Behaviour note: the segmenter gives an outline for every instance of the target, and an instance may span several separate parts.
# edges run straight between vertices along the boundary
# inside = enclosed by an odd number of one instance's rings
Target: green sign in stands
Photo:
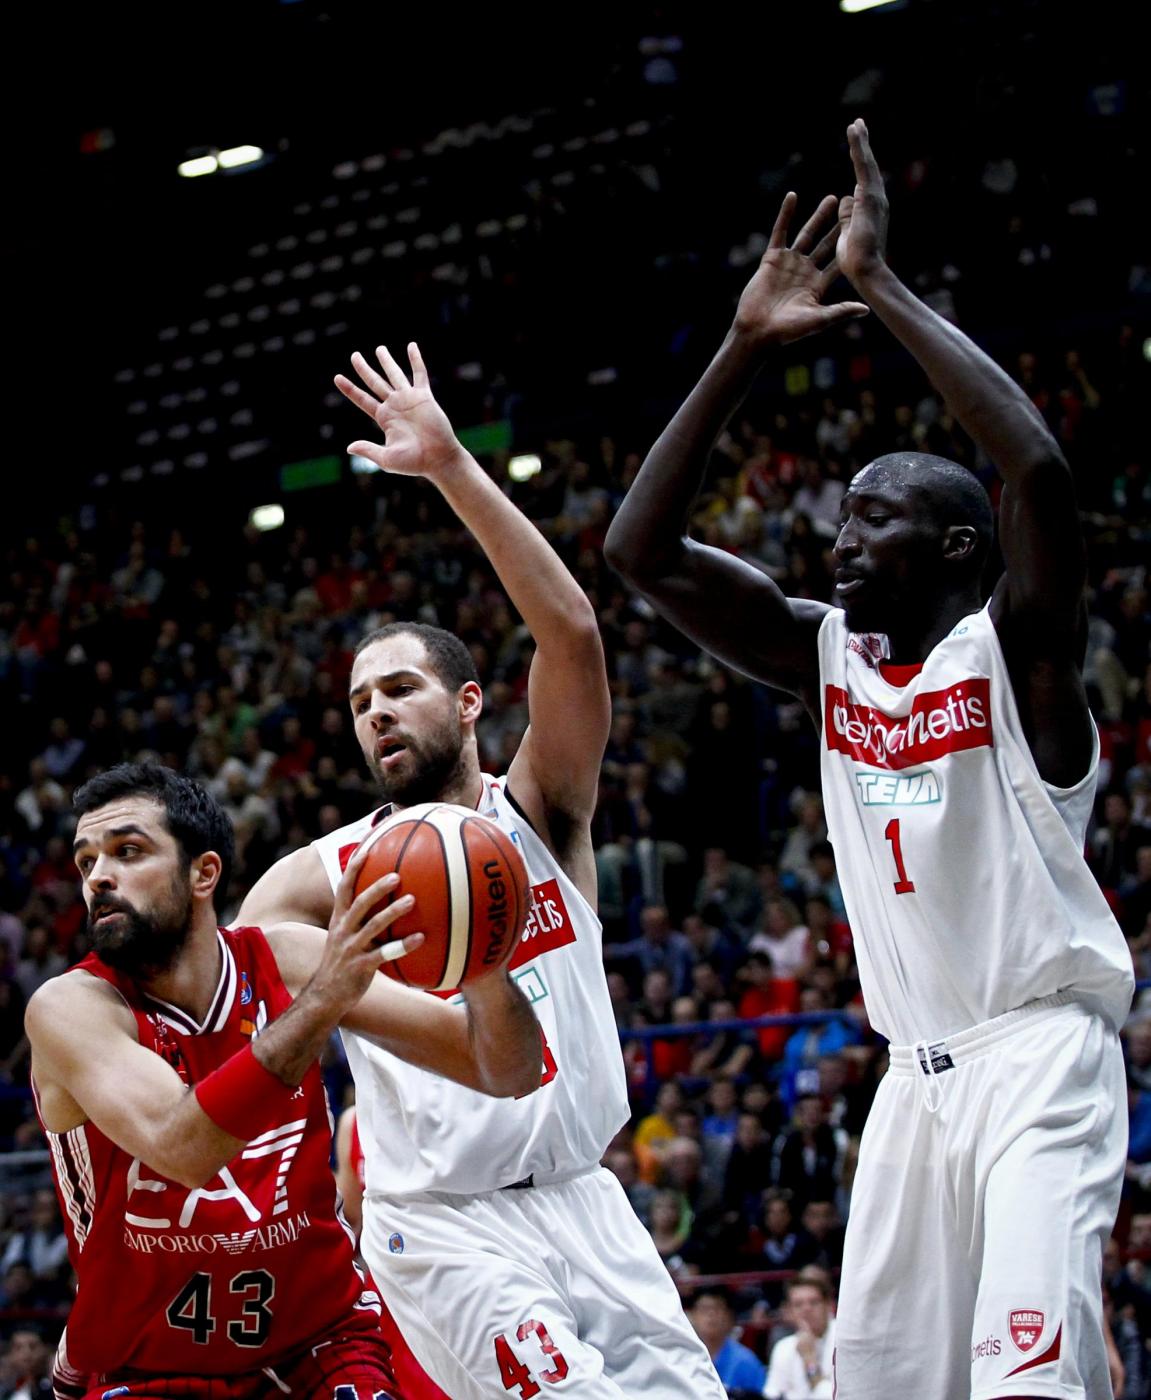
[[[482,455],[500,451],[510,451],[512,444],[512,425],[510,420],[499,420],[463,429],[458,434],[459,442],[474,455]]]
[[[285,464],[280,471],[280,487],[282,491],[287,492],[338,483],[341,479],[343,468],[343,460],[340,456],[331,455]]]

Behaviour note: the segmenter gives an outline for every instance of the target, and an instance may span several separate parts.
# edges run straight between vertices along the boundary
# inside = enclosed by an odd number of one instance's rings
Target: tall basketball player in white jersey
[[[487,1099],[406,1064],[365,1036],[346,1035],[366,1164],[362,1248],[384,1297],[418,1361],[453,1400],[527,1400],[544,1390],[587,1399],[642,1396],[720,1400],[724,1393],[711,1361],[683,1314],[676,1289],[615,1178],[598,1164],[609,1142],[628,1117],[623,1065],[603,969],[590,824],[610,719],[607,679],[594,610],[557,555],[460,445],[432,394],[418,349],[411,344],[412,383],[384,348],[377,351],[383,375],[357,355],[353,364],[368,391],[339,376],[337,386],[384,430],[385,446],[358,441],[350,449],[394,473],[423,476],[437,487],[482,547],[537,644],[529,679],[530,726],[506,777],[481,773],[475,734],[483,699],[471,655],[460,640],[438,628],[396,623],[362,639],[353,665],[350,698],[357,736],[387,805],[282,860],[252,889],[239,919],[315,920],[330,909],[342,866],[361,839],[387,811],[432,799],[475,807],[511,834],[523,853],[533,888],[533,910],[510,972],[535,1008],[542,1034],[543,1083],[521,1099]]]
[[[649,455],[607,538],[608,559],[695,641],[744,673],[801,697],[821,733],[824,796],[870,1019],[894,1046],[863,1140],[843,1265],[836,1362],[839,1400],[990,1400],[994,1397],[1110,1397],[1100,1300],[1101,1252],[1117,1210],[1125,1159],[1126,1103],[1118,1031],[1129,1009],[1134,980],[1126,944],[1080,855],[1096,782],[1098,744],[1079,671],[1083,632],[1084,550],[1069,471],[1056,443],[1024,394],[965,336],[918,301],[886,264],[887,199],[863,122],[848,129],[857,187],[838,207],[838,226],[819,240],[837,205],[829,196],[788,247],[795,197],[789,194],[720,353]],[[999,538],[1007,570],[984,608],[979,583],[994,523],[987,494],[964,468],[938,458],[903,451],[871,462],[849,484],[836,548],[835,606],[785,598],[770,580],[737,559],[684,538],[684,527],[715,440],[775,347],[871,310],[914,356],[964,428],[1003,475]],[[823,306],[822,299],[841,271],[864,301]]]

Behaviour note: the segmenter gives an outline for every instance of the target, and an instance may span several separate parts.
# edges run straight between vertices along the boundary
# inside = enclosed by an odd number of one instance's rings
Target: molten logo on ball
[[[487,912],[488,934],[488,946],[483,959],[485,966],[491,966],[497,963],[508,943],[508,911],[507,884],[503,876],[503,870],[499,860],[493,859],[484,863],[483,872],[488,881],[488,907]]]
[[[531,909],[531,895],[524,859],[509,834],[495,822],[468,808],[444,803],[428,803],[401,810],[385,820],[364,839],[371,846],[357,880],[357,893],[394,870],[401,883],[388,899],[411,894],[415,907],[388,927],[389,940],[422,931],[426,940],[419,949],[383,966],[385,974],[407,984],[430,990],[452,989],[505,967],[517,948]]]

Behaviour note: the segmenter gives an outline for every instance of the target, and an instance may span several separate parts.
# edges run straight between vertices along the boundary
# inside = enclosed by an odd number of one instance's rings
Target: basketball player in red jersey
[[[1021,390],[963,334],[917,299],[886,263],[887,197],[863,122],[847,129],[856,189],[838,204],[838,227],[820,238],[837,205],[829,196],[788,246],[796,196],[789,194],[720,352],[649,454],[607,536],[607,559],[689,636],[737,670],[802,698],[820,731],[824,801],[871,1021],[892,1042],[890,1066],[866,1126],[852,1198],[837,1324],[838,1400],[1019,1400],[1037,1396],[1098,1399],[1111,1393],[1100,1305],[1101,1254],[1118,1206],[1126,1153],[1126,1095],[1118,1035],[1134,990],[1129,951],[1081,856],[1100,752],[1082,681],[1085,553],[1069,468],[1043,420]],[[994,525],[989,499],[974,477],[953,462],[908,451],[881,457],[855,475],[843,500],[833,606],[785,597],[772,581],[733,556],[687,539],[685,529],[714,441],[778,346],[870,311],[903,343],[1003,479],[999,534],[1006,570],[985,607],[979,583]],[[822,304],[841,271],[862,301]]]
[[[421,1065],[490,1094],[529,1094],[539,1078],[539,1030],[528,1004],[502,973],[468,986],[467,1011],[423,997],[377,974],[382,961],[419,946],[421,935],[378,945],[408,897],[371,916],[372,907],[399,882],[390,875],[353,898],[360,856],[350,859],[327,932],[313,927],[218,929],[214,909],[228,878],[234,840],[227,816],[204,789],[166,768],[132,764],[101,773],[76,792],[75,860],[81,876],[95,951],[77,967],[45,984],[29,1004],[26,1022],[38,1110],[47,1133],[79,1290],[68,1324],[66,1368],[88,1379],[91,1395],[238,1397],[286,1393],[322,1400],[364,1400],[397,1393],[379,1324],[380,1300],[354,1267],[351,1233],[338,1217],[329,1160],[332,1133],[317,1058],[337,1024],[355,1025]]]
[[[685,1318],[676,1289],[615,1177],[599,1165],[610,1141],[630,1116],[622,1058],[603,966],[590,825],[610,719],[609,691],[595,609],[548,543],[463,448],[433,395],[420,351],[412,344],[410,379],[384,347],[378,350],[379,369],[353,357],[362,386],[339,376],[340,390],[382,429],[385,442],[354,442],[349,449],[395,474],[424,477],[438,489],[486,555],[536,644],[528,680],[529,727],[505,775],[482,773],[475,731],[484,699],[472,658],[461,640],[438,628],[399,622],[363,638],[354,658],[349,697],[357,738],[387,805],[283,858],[254,886],[239,914],[249,922],[328,921],[345,856],[391,807],[438,799],[477,808],[518,844],[532,885],[532,912],[508,970],[530,997],[543,1035],[541,1087],[526,1099],[496,1101],[437,1080],[351,1030],[342,1035],[357,1087],[357,1124],[366,1159],[362,1249],[379,1289],[419,1364],[453,1400],[525,1400],[550,1390],[583,1400],[646,1396],[669,1400],[722,1400],[723,1389],[709,1355]]]

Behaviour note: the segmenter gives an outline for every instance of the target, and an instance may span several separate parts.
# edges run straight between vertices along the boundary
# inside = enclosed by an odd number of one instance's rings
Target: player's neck
[[[139,979],[139,985],[148,995],[183,1010],[200,1025],[210,1009],[219,984],[222,957],[214,919],[201,926],[195,926],[189,933],[187,940],[170,969],[150,977]]]
[[[464,764],[459,771],[445,786],[440,795],[440,801],[470,808],[478,808],[483,798],[483,783],[477,758],[474,762]]]
[[[982,604],[975,587],[942,596],[927,614],[910,617],[891,627],[886,633],[890,649],[889,661],[896,665],[913,665],[923,662],[938,643],[942,641],[964,617],[980,610]]]

